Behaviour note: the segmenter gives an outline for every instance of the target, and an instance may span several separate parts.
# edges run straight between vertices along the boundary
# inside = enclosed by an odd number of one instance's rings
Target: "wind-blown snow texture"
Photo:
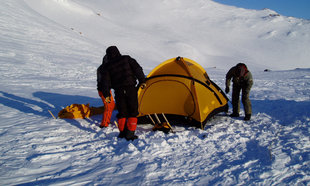
[[[86,0],[2,0],[0,8],[0,42],[0,137],[1,141],[0,178],[0,185],[183,185],[308,185],[310,181],[310,144],[309,140],[310,106],[310,21],[282,16],[271,10],[254,11],[222,5],[209,0],[160,0],[156,1],[146,0]],[[48,109],[55,115],[64,107],[73,103],[90,103],[93,107],[102,105],[96,91],[96,69],[100,64],[105,48],[110,45],[118,45],[122,53],[131,55],[142,65],[146,73],[165,60],[173,57],[180,56],[191,58],[205,67],[209,75],[221,88],[225,88],[224,81],[225,74],[231,66],[241,61],[247,63],[254,76],[254,84],[250,96],[253,107],[253,116],[251,121],[245,122],[241,118],[232,119],[221,113],[210,120],[205,130],[188,127],[174,126],[175,133],[167,134],[151,131],[152,125],[138,125],[137,132],[139,139],[132,142],[117,138],[118,130],[114,125],[103,129],[99,128],[101,115],[83,120],[56,120],[49,114]],[[262,72],[267,68],[273,71]],[[116,120],[114,111],[112,120]]]

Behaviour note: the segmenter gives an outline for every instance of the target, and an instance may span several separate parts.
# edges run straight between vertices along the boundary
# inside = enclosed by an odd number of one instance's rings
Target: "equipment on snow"
[[[58,117],[62,119],[79,119],[77,118],[83,119],[88,118],[94,115],[102,114],[104,112],[104,108],[102,107],[90,107],[89,104],[71,104],[71,105],[66,107],[63,109],[58,113]]]
[[[156,123],[152,129],[154,131],[161,131],[167,134],[169,133],[171,129],[167,124],[168,123],[165,122],[161,123]]]
[[[173,133],[174,133],[174,132],[169,122],[163,112],[162,115],[164,118],[166,122],[166,123],[169,127]]]
[[[169,131],[173,129],[171,127],[168,123],[168,121],[164,122],[161,122],[156,113],[154,113],[155,117],[157,121],[157,123],[155,123],[153,128],[151,129],[154,131],[162,131],[167,134],[167,133],[171,132]],[[148,116],[151,118],[153,118],[150,115]],[[164,118],[164,115],[163,116]]]

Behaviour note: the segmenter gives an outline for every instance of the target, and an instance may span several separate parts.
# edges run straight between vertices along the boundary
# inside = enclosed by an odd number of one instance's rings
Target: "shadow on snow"
[[[31,113],[40,116],[46,117],[50,117],[48,110],[52,111],[54,113],[58,112],[65,107],[72,104],[76,103],[81,104],[85,104],[90,103],[91,106],[101,106],[102,104],[101,99],[84,96],[76,95],[67,95],[55,93],[43,92],[34,92],[33,96],[43,101],[39,101],[32,99],[20,97],[10,93],[0,91],[2,95],[0,98],[0,104],[10,107],[25,113]],[[279,99],[281,100],[251,100],[253,110],[253,114],[262,113],[266,113],[282,125],[286,125],[293,124],[297,120],[307,120],[310,115],[310,101],[306,101],[296,102],[298,101]]]
[[[55,93],[44,92],[38,91],[40,92],[33,92],[33,96],[43,101],[36,100],[17,96],[13,94],[1,91],[0,92],[1,96],[0,97],[0,104],[10,107],[24,113],[28,113],[36,115],[50,118],[52,117],[48,111],[49,110],[57,117],[57,113],[65,107],[75,103],[80,104],[85,104],[90,103],[91,106],[102,106],[102,102],[101,99],[84,96],[76,95],[67,95]],[[93,132],[90,128],[83,127],[78,121],[73,119],[64,119],[69,123],[74,126],[86,131]],[[96,120],[101,121],[101,116],[93,116],[92,118]]]
[[[279,99],[281,100],[251,100],[252,104],[253,112],[253,114],[261,113],[265,113],[272,117],[274,120],[279,121],[279,124],[283,125],[287,125],[294,124],[296,120],[304,121],[309,119],[310,115],[310,101],[304,101],[296,102],[298,101]]]

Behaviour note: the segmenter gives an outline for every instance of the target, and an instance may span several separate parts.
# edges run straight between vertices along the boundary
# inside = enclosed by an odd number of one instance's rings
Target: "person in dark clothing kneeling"
[[[146,86],[145,82],[146,82],[142,67],[138,64],[136,60],[127,55],[121,55],[117,47],[115,46],[111,46],[106,49],[107,62],[104,69],[101,74],[103,80],[102,85],[102,93],[105,98],[107,102],[110,101],[110,88],[114,89],[117,111],[118,109],[117,119],[118,117],[118,126],[120,133],[118,137],[121,138],[126,138],[126,140],[132,140],[137,139],[135,132],[137,125],[138,105],[138,101],[137,90],[140,85],[142,89]],[[136,87],[137,79],[139,82],[138,87]]]
[[[242,91],[242,102],[244,107],[245,115],[244,120],[247,120],[246,121],[251,119],[252,109],[251,103],[249,98],[250,90],[253,84],[253,78],[251,73],[248,69],[246,65],[243,63],[238,63],[238,64],[230,69],[226,75],[226,88],[224,92],[229,93],[230,82],[232,78],[233,84],[232,99],[233,113],[229,116],[234,117],[239,117],[240,105],[240,91]]]

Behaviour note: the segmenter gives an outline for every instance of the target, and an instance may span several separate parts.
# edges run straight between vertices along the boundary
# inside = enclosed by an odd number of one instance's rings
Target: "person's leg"
[[[127,107],[127,100],[126,91],[123,89],[117,89],[115,90],[115,94],[116,106],[118,111],[117,118],[127,118],[128,114]]]
[[[124,138],[127,130],[126,127],[126,119],[128,115],[127,110],[126,97],[125,93],[127,92],[122,89],[116,89],[115,91],[115,95],[116,105],[118,112],[117,116],[118,120],[118,126],[120,133],[118,137],[123,138]]]
[[[126,118],[119,118],[118,121],[118,128],[120,132],[118,136],[120,138],[124,138],[126,134],[126,125],[125,127],[126,123]]]
[[[127,90],[127,95],[126,93],[127,99],[127,105],[128,117],[135,117],[139,114],[138,109],[138,98],[137,91],[136,87],[128,87]]]
[[[126,133],[126,139],[129,140],[133,140],[138,138],[135,134],[135,133],[137,126],[137,117],[136,117],[138,114],[138,106],[137,89],[134,87],[127,87],[126,91],[127,101],[128,119],[126,125],[126,126],[128,130]]]
[[[128,140],[133,140],[138,138],[139,137],[135,135],[135,133],[137,126],[137,118],[135,117],[131,117],[127,119],[127,121],[126,126],[128,130],[127,130],[125,134],[125,138]]]
[[[244,120],[249,120],[251,119],[252,111],[252,107],[251,102],[249,98],[250,93],[250,89],[249,87],[246,87],[242,88],[242,101],[244,108],[245,113],[245,117]]]
[[[239,117],[240,107],[240,92],[241,88],[238,86],[234,84],[233,86],[232,95],[232,99],[233,113],[230,115],[233,117]]]

